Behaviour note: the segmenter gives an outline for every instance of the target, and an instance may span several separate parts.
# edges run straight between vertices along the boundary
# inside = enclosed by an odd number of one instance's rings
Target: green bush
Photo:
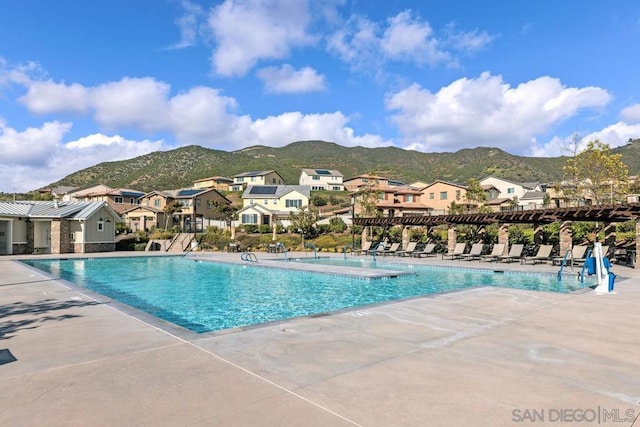
[[[344,232],[347,228],[347,226],[343,220],[338,217],[334,217],[329,220],[329,225],[330,231],[336,233],[340,233]]]
[[[245,224],[244,226],[243,224],[244,232],[247,233],[251,234],[253,233],[257,233],[259,229],[259,226],[255,224]]]
[[[272,228],[271,226],[266,224],[263,224],[259,226],[259,233],[263,234],[270,233],[272,232]]]
[[[318,207],[327,205],[327,199],[322,196],[319,194],[315,194],[311,196],[311,202],[314,206]]]

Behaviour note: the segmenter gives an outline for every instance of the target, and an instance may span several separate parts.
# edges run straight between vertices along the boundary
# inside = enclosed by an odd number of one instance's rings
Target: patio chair
[[[473,244],[469,252],[470,253],[465,253],[461,254],[460,259],[463,259],[469,261],[476,259],[480,260],[481,255],[484,248],[484,244],[480,243],[476,243],[474,244]]]
[[[369,249],[366,253],[368,255],[373,255],[374,253],[377,255],[381,254],[385,251],[386,247],[386,243],[382,242],[381,242],[376,245],[376,246]]]
[[[385,249],[382,253],[383,256],[392,255],[396,256],[395,255],[398,250],[400,246],[400,243],[392,243],[390,247]]]
[[[420,251],[416,251],[411,254],[412,257],[416,257],[420,258],[423,256],[427,257],[434,256],[434,257],[437,255],[435,251],[436,247],[437,246],[433,243],[429,243]]]
[[[513,244],[510,249],[508,255],[498,256],[497,261],[510,263],[510,262],[521,259],[524,246],[523,244]]]
[[[365,241],[362,245],[361,249],[353,251],[357,254],[368,254],[366,253],[370,250],[372,243],[371,241]]]
[[[456,259],[461,258],[461,257],[464,253],[464,251],[466,247],[466,243],[456,243],[456,244],[452,253],[443,254],[442,259],[448,258],[453,260]]]
[[[416,251],[416,247],[418,243],[418,242],[413,241],[415,242],[409,242],[405,250],[399,250],[394,254],[397,256],[403,256],[401,257],[408,256],[412,256],[412,254]]]
[[[585,261],[585,255],[587,250],[587,246],[583,245],[574,245],[570,251],[570,255],[567,259],[566,265],[576,265]],[[563,253],[562,256],[558,256],[553,258],[552,263],[554,265],[561,265],[565,258]]]
[[[528,261],[532,261],[533,264],[544,263],[552,259],[551,254],[553,247],[552,245],[540,245],[536,254],[536,255],[530,257],[526,257],[522,258],[522,263],[526,263]]]
[[[494,244],[491,253],[486,255],[482,255],[481,258],[482,261],[497,261],[499,257],[503,255],[504,251],[504,244]]]

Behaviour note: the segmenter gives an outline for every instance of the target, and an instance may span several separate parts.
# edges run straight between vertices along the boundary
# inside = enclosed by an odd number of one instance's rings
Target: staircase
[[[171,240],[166,250],[168,252],[184,252],[190,248],[191,242],[193,238],[193,234],[189,233],[179,233]]]

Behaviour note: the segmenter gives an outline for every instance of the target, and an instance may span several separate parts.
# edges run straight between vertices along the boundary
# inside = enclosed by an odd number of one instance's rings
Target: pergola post
[[[504,245],[503,255],[507,255],[509,251],[509,224],[505,223],[501,223],[499,226],[498,235],[498,243]]]
[[[479,225],[478,228],[478,239],[476,243],[483,243],[485,239],[484,239],[486,232],[486,227],[483,225]]]
[[[361,245],[364,245],[365,242],[368,241],[368,231],[367,231],[370,227],[365,226],[365,227],[362,228],[361,241]]]
[[[449,223],[447,232],[448,236],[447,253],[449,254],[453,253],[455,246],[457,242],[457,238],[456,225],[454,224],[450,224]]]
[[[560,223],[559,238],[559,249],[560,251],[559,256],[563,256],[567,251],[572,249],[573,245],[572,240],[572,231],[571,227],[572,223],[571,221],[564,221]]]
[[[402,232],[402,251],[406,250],[407,247],[410,240],[410,227],[408,226],[404,226]]]
[[[636,218],[636,252],[634,255],[633,264],[633,268],[639,268],[638,265],[638,253],[640,253],[640,218]]]
[[[605,236],[603,244],[609,246],[611,253],[614,253],[615,249],[616,241],[616,223],[607,223],[604,228],[604,232]],[[603,254],[604,257],[608,254]]]
[[[533,238],[534,242],[532,242],[536,245],[540,245],[544,243],[543,239],[544,235],[543,225],[545,224],[536,223],[535,225],[534,223],[534,233]]]

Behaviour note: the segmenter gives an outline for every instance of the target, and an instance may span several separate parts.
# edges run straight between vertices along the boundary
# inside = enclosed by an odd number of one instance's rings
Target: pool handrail
[[[344,256],[345,261],[346,259],[346,252],[347,248],[351,248],[351,252],[353,255],[354,251],[354,250],[357,245],[358,244],[353,243],[349,243],[344,246],[342,251]]]
[[[383,242],[381,242],[377,244],[371,252],[373,258],[373,262],[376,262],[376,256],[378,249],[379,251],[381,247],[382,249],[380,250],[384,251],[385,245]]]
[[[252,252],[242,252],[241,255],[241,260],[248,262],[257,263],[258,263],[258,260],[256,255]]]
[[[282,249],[282,252],[283,250],[285,260],[288,261],[288,252],[284,244],[280,242],[277,242],[275,246],[276,250],[276,254],[278,253],[278,249]]]
[[[587,267],[587,263],[586,260],[583,264],[580,274],[580,277],[581,287],[584,288],[584,274]],[[592,251],[591,247],[590,249],[589,247],[585,256],[585,260],[591,257]]]
[[[566,263],[566,261],[571,250],[570,249],[566,251],[563,258],[561,262],[560,268],[557,274],[558,278],[558,281],[562,281],[562,275],[564,267]]]
[[[310,242],[305,244],[305,248],[310,248],[313,250],[314,258],[314,259],[318,259],[316,247],[314,243]]]

